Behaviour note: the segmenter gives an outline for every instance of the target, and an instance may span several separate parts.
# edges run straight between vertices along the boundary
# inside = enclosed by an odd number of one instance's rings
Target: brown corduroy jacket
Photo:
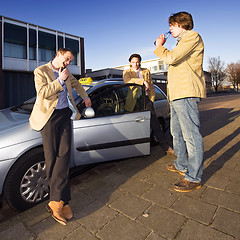
[[[137,78],[136,72],[131,68],[124,70],[123,75],[123,79],[125,83],[134,83],[139,85],[143,85],[144,80],[148,82],[150,86],[150,90],[147,90],[147,92],[149,99],[153,102],[154,102],[155,96],[155,92],[154,87],[149,69],[143,68],[141,68],[142,73],[143,77],[143,79]]]
[[[163,46],[160,46],[153,52],[166,63],[169,64],[168,71],[168,78],[167,91],[168,99],[171,101],[178,99],[189,97],[198,97],[202,98],[206,97],[206,88],[203,69],[202,65],[203,61],[204,45],[201,36],[197,32],[193,31],[186,31],[178,42],[177,46],[170,51]]]
[[[58,99],[58,92],[63,91],[63,87],[55,77],[51,65],[51,61],[49,63],[41,66],[35,69],[34,73],[35,77],[34,76],[36,92],[37,93],[36,100],[29,120],[31,128],[39,132],[43,128],[48,120],[52,114],[57,105]],[[71,74],[70,74],[68,78],[65,82],[73,106],[77,112],[75,119],[80,119],[81,116],[76,107],[72,94],[72,89],[73,87],[82,98],[87,97],[87,93],[77,79]]]

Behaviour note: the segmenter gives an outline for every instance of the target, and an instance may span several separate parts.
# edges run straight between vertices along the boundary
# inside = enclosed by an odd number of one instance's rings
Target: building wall
[[[28,23],[1,16],[0,17],[0,94],[0,109],[21,103],[22,101],[27,99],[35,94],[33,78],[33,72],[35,68],[48,62],[54,58],[58,49],[63,47],[72,49],[74,56],[74,60],[68,67],[71,73],[77,77],[84,76],[85,72],[84,47],[84,39],[80,37]],[[16,85],[20,92],[16,94]]]
[[[3,71],[3,78],[4,80],[2,86],[3,108],[4,108],[17,105],[35,96],[36,94],[33,77],[34,79],[33,73],[29,72],[6,71]]]
[[[141,67],[146,68],[148,68],[152,74],[158,73],[159,74],[164,74],[166,73],[168,68],[168,64],[164,63],[161,59],[158,58],[150,60],[142,61],[141,62]],[[129,68],[129,64],[125,65],[123,65],[115,67],[115,69],[118,69],[125,70]]]

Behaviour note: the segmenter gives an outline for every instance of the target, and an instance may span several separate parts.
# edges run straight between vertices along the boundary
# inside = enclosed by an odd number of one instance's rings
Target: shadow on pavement
[[[240,141],[237,142],[237,143],[233,145],[208,165],[204,170],[202,183],[205,184],[211,177],[213,175],[219,170],[239,151],[240,147]],[[217,153],[225,146],[236,137],[240,136],[240,126],[239,128],[229,135],[217,143],[210,149],[204,153],[205,159],[209,159],[210,158]]]
[[[232,122],[238,117],[240,116],[240,111],[233,111],[233,108],[219,108],[217,109],[213,109],[204,111],[200,111],[200,116],[201,128],[202,136],[205,137],[216,131]]]

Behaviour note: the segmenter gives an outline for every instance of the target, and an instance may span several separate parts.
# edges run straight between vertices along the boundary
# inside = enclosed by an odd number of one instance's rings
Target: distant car
[[[142,86],[131,84],[124,84],[123,81],[103,80],[96,83],[84,86],[92,101],[92,107],[94,110],[94,117],[88,118],[87,112],[80,96],[74,91],[74,96],[78,109],[83,115],[81,119],[72,122],[73,126],[72,149],[71,168],[89,164],[150,154],[150,112],[145,110],[145,99],[146,95]],[[30,128],[28,120],[36,98],[33,98],[20,105],[0,111],[0,188],[1,200],[3,195],[11,207],[18,211],[23,211],[47,199],[49,194],[49,190],[45,172],[45,168],[42,141],[40,132],[35,131]],[[161,124],[164,128],[166,121],[169,117],[169,106],[165,95],[159,87],[155,86],[156,96],[156,101],[154,105]]]

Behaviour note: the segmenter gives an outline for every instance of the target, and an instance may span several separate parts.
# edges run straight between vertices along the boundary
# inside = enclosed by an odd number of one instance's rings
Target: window
[[[27,57],[27,53],[26,49],[27,45],[27,29],[24,27],[8,23],[4,23],[4,56],[7,57],[15,58],[26,59]]]
[[[37,43],[36,38],[36,30],[32,29],[29,29],[29,59],[32,60],[36,60],[36,47]]]
[[[68,38],[65,38],[66,49],[67,48],[71,49],[71,51],[72,51],[74,55],[74,60],[70,63],[73,65],[77,65],[77,58],[79,51],[79,41],[77,40],[72,39]]]
[[[99,89],[93,92],[90,96],[92,103],[92,107],[95,112],[95,117],[99,117],[110,116],[127,113],[144,111],[144,96],[142,87],[138,85],[114,85],[110,86],[106,86]],[[80,113],[84,109],[85,105],[83,103],[78,106]]]
[[[154,72],[158,71],[158,67],[156,66],[154,66],[152,67]]]
[[[48,33],[40,31],[38,32],[39,46],[39,50],[38,48],[39,54],[39,60],[42,61],[46,62],[50,61],[55,57],[56,49],[56,36],[53,34]]]
[[[63,48],[63,37],[62,36],[58,36],[58,49]]]
[[[157,87],[155,85],[155,101],[164,100],[166,99],[166,97],[162,91]]]

